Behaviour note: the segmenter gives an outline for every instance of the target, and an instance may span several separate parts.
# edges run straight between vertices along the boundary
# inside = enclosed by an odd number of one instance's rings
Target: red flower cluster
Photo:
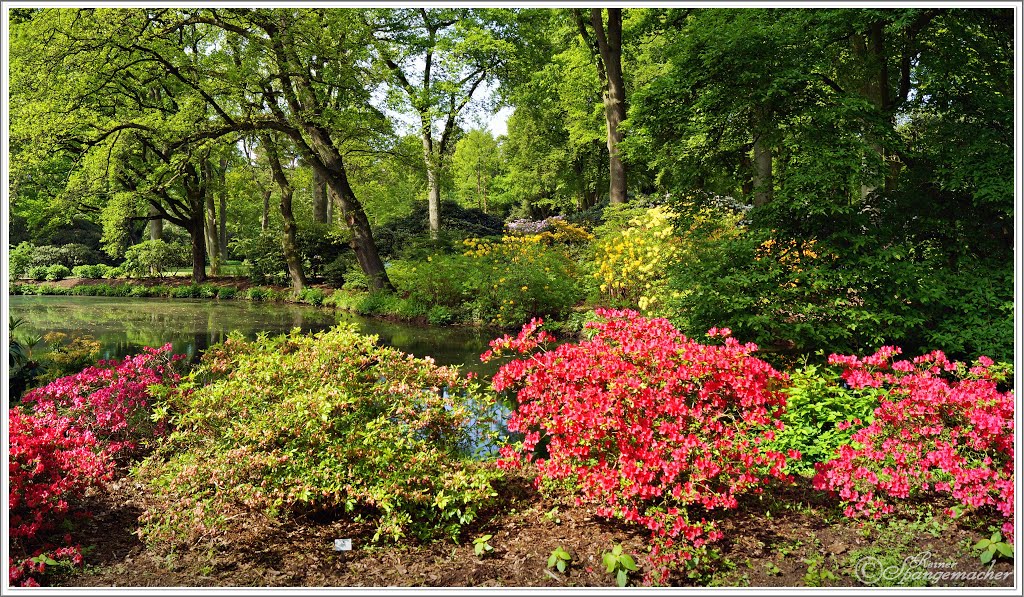
[[[890,361],[901,349],[885,346],[875,354],[862,359],[852,356],[830,355],[830,363],[846,366],[842,377],[852,387],[874,387],[888,390],[874,413],[874,420],[852,435],[853,444],[842,446],[835,459],[816,465],[815,487],[835,492],[846,504],[845,515],[879,517],[892,511],[891,498],[907,498],[921,492],[932,491],[949,494],[969,510],[992,507],[1004,518],[1003,535],[1013,540],[1013,518],[1014,408],[1012,391],[1000,392],[990,372],[993,361],[983,356],[968,371],[964,365],[949,361],[940,350],[909,360]]]
[[[162,434],[162,427],[155,430],[150,429],[148,412],[149,386],[177,382],[179,378],[172,365],[185,355],[171,355],[171,345],[167,344],[159,349],[145,347],[143,353],[122,360],[101,361],[77,374],[57,379],[45,386],[28,392],[22,400],[27,404],[31,404],[37,417],[69,417],[78,429],[90,431],[105,443],[105,448],[112,454],[137,448],[137,440]]]
[[[158,350],[148,348],[144,354],[118,361],[102,362],[75,375],[62,378],[27,394],[24,399],[31,412],[12,407],[9,412],[9,494],[11,557],[9,577],[12,584],[38,586],[37,577],[45,572],[47,563],[68,561],[76,565],[82,563],[82,553],[70,535],[64,535],[57,546],[52,536],[61,521],[76,513],[73,503],[83,497],[89,488],[101,485],[112,477],[115,469],[114,455],[133,446],[143,430],[132,426],[138,422],[148,423],[148,385],[177,382],[179,376],[169,366],[182,356],[171,356],[169,344]],[[152,425],[145,427],[152,433]]]
[[[495,391],[515,390],[519,405],[508,421],[508,430],[526,433],[522,445],[504,447],[499,465],[510,467],[533,459],[539,470],[538,479],[568,479],[578,484],[580,501],[595,504],[599,515],[639,522],[651,531],[655,544],[649,581],[665,582],[670,571],[706,543],[721,538],[713,523],[703,518],[691,522],[689,506],[699,506],[704,510],[736,508],[737,496],[749,490],[756,491],[772,478],[789,479],[783,472],[787,455],[761,447],[782,425],[778,419],[786,402],[780,389],[786,377],[766,363],[750,356],[757,346],[737,342],[726,329],[712,333],[724,337],[724,346],[704,345],[685,337],[665,319],[647,319],[632,311],[597,310],[602,321],[589,324],[591,339],[543,350],[553,337],[538,329],[541,322],[534,319],[514,338],[507,336],[493,341],[483,361],[507,351],[530,355],[504,364],[492,380]],[[549,440],[546,459],[533,454],[543,436]]]

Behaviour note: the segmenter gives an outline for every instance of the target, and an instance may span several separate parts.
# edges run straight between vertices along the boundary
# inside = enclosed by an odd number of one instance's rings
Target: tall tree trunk
[[[607,8],[608,20],[606,29],[601,8],[592,8],[590,16],[591,25],[594,29],[597,48],[598,69],[603,89],[603,100],[606,123],[607,143],[609,154],[609,200],[611,204],[624,204],[627,199],[626,191],[627,185],[626,169],[618,147],[624,137],[619,126],[626,116],[626,97],[621,62],[621,50],[622,16],[620,8]],[[581,24],[581,31],[585,33],[585,28]]]
[[[218,229],[219,236],[218,243],[221,263],[227,261],[228,254],[227,241],[226,217],[227,211],[227,189],[226,182],[227,158],[222,158],[220,162],[220,172],[218,193],[219,199],[219,207],[218,214],[219,218]]]
[[[211,275],[216,276],[220,275],[220,264],[219,239],[217,226],[216,199],[213,193],[207,191],[204,198],[205,206],[205,224],[204,229],[206,246],[209,257]],[[206,175],[206,180],[211,180],[208,164],[204,164],[203,169]]]
[[[425,115],[421,115],[422,123],[422,139],[424,160],[426,168],[428,193],[428,226],[431,239],[435,240],[439,237],[440,207],[440,180],[439,172],[440,168],[439,157],[434,155],[430,119]]]
[[[291,282],[293,293],[297,296],[301,293],[306,284],[306,280],[299,255],[296,240],[296,226],[292,208],[293,189],[285,175],[278,156],[276,146],[269,135],[264,135],[262,138],[273,177],[281,192],[280,208],[283,224],[282,246]]]
[[[151,218],[148,223],[149,236],[150,240],[162,240],[163,226],[163,219],[159,217],[160,213],[156,206],[152,204],[149,204],[148,214]]]
[[[203,190],[201,186],[199,188],[185,189],[189,197],[191,218],[190,225],[187,229],[191,237],[192,269],[192,280],[197,283],[207,280],[206,267],[205,216]]]
[[[270,189],[265,189],[263,195],[262,202],[261,230],[265,232],[269,229],[269,202],[272,192]]]
[[[761,107],[757,107],[754,112],[753,160],[754,164],[753,183],[753,203],[755,207],[764,206],[772,200],[774,183],[773,176],[773,157],[770,143],[766,137],[769,124],[768,111]]]
[[[162,240],[163,226],[163,220],[160,216],[160,213],[156,206],[151,203],[149,205],[148,213],[151,219],[148,222],[148,230],[150,240]],[[150,276],[158,276],[160,273],[155,266],[151,266],[150,271]]]
[[[325,179],[314,169],[313,174],[313,221],[317,223],[329,223],[328,206],[328,198]]]

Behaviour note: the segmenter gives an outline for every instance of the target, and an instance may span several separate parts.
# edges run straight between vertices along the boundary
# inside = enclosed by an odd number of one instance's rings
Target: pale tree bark
[[[627,172],[619,150],[623,135],[620,126],[626,115],[626,95],[621,63],[622,23],[621,8],[607,8],[608,21],[606,26],[601,8],[593,8],[590,12],[590,25],[594,31],[594,38],[591,39],[584,16],[579,9],[573,9],[579,33],[595,59],[601,84],[606,124],[607,147],[609,152],[609,200],[611,204],[624,204],[627,199]]]
[[[270,135],[261,135],[273,177],[281,192],[280,209],[283,221],[282,246],[291,282],[293,292],[297,297],[306,285],[306,280],[299,255],[296,240],[296,226],[292,206],[293,189],[285,175],[279,159],[277,147]]]
[[[216,198],[213,193],[207,191],[204,198],[205,206],[204,212],[205,216],[205,224],[204,228],[206,247],[209,258],[210,268],[210,274],[217,277],[220,273],[220,262],[219,239],[217,225],[216,202]],[[212,169],[208,160],[204,160],[202,167],[205,179],[209,181],[213,178]]]
[[[261,230],[265,232],[269,229],[269,202],[272,192],[270,189],[265,189],[262,198]]]
[[[219,206],[218,213],[219,221],[218,225],[219,241],[219,251],[221,262],[227,261],[228,252],[227,241],[227,229],[226,225],[227,215],[227,196],[228,194],[226,182],[227,166],[227,158],[222,158],[220,162],[220,172],[218,192],[219,200]]]
[[[757,108],[754,112],[755,129],[752,149],[754,170],[753,177],[753,203],[755,207],[766,205],[773,199],[773,156],[770,142],[767,138],[768,118],[768,111],[763,108]]]

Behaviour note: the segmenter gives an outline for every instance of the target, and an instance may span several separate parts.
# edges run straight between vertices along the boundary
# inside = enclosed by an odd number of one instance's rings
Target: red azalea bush
[[[952,495],[967,510],[993,508],[1004,518],[1003,533],[1011,542],[1013,537],[1014,463],[1014,392],[998,390],[999,372],[992,360],[982,356],[972,368],[950,361],[939,350],[910,360],[890,361],[901,349],[885,346],[875,354],[862,359],[852,356],[830,355],[830,363],[846,366],[842,378],[853,388],[873,387],[887,390],[874,414],[874,420],[854,433],[851,444],[842,446],[834,459],[816,465],[815,488],[836,492],[846,505],[845,512],[849,517],[866,516],[877,518],[893,511],[892,500],[912,497],[930,491]]]
[[[114,457],[136,446],[141,439],[160,431],[149,422],[149,385],[174,383],[179,379],[172,363],[184,357],[171,355],[169,344],[159,349],[148,349],[142,354],[119,361],[102,361],[78,374],[58,379],[25,395],[25,409],[13,408],[8,412],[9,432],[10,583],[38,587],[38,579],[50,565],[67,562],[76,565],[82,562],[81,551],[68,533],[58,539],[60,524],[74,516],[87,514],[75,508],[89,490],[101,486],[113,476],[115,469]]]
[[[146,347],[141,354],[126,357],[122,360],[99,361],[95,366],[88,367],[79,373],[57,379],[45,386],[28,392],[23,399],[24,403],[32,406],[37,416],[66,416],[71,418],[78,429],[90,431],[105,442],[106,449],[112,454],[136,449],[140,441],[161,435],[163,431],[161,424],[156,427],[151,423],[148,408],[150,386],[177,382],[180,376],[174,369],[174,364],[185,356],[172,354],[170,343],[158,349]]]
[[[9,411],[9,460],[10,480],[9,493],[11,557],[9,576],[11,583],[38,587],[35,575],[45,572],[47,563],[42,559],[33,560],[25,556],[48,554],[52,562],[65,559],[77,564],[82,562],[81,552],[68,535],[63,538],[64,545],[59,548],[46,538],[47,533],[54,530],[59,522],[70,515],[73,502],[82,497],[89,488],[99,485],[111,477],[113,470],[112,460],[91,431],[79,429],[69,417],[27,415],[16,408]]]
[[[492,381],[496,391],[515,390],[519,407],[508,420],[508,430],[526,433],[522,444],[503,446],[500,465],[510,467],[531,459],[540,471],[537,481],[564,480],[575,483],[579,501],[595,504],[599,515],[638,522],[650,530],[654,541],[647,581],[661,583],[706,543],[722,537],[714,523],[697,512],[737,508],[737,496],[747,491],[759,492],[770,479],[790,479],[783,472],[787,455],[762,447],[774,437],[786,399],[780,390],[786,377],[751,354],[757,346],[737,342],[726,330],[710,330],[709,336],[724,336],[724,346],[701,344],[682,335],[665,319],[648,319],[633,311],[601,310],[596,313],[603,320],[587,324],[592,337],[577,344],[567,343],[546,351],[553,338],[539,328],[541,321],[533,320],[514,338],[507,336],[493,341],[481,358],[486,361],[506,351],[528,355],[503,365]],[[543,436],[549,440],[546,459],[534,453]]]

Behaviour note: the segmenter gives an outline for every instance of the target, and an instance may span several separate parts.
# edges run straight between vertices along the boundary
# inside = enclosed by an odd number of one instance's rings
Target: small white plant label
[[[334,539],[334,551],[348,551],[352,549],[352,539]]]

